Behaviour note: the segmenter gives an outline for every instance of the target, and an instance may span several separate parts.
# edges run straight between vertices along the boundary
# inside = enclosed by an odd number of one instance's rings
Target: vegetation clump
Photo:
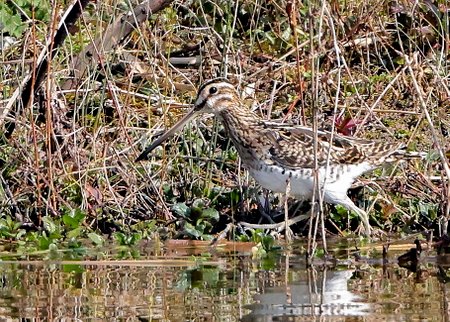
[[[437,228],[449,215],[450,102],[448,80],[450,62],[449,9],[447,1],[431,3],[361,1],[322,6],[321,2],[302,3],[294,1],[192,1],[185,3],[166,1],[154,2],[152,10],[145,11],[140,3],[130,9],[113,0],[94,3],[80,1],[71,18],[75,21],[63,34],[56,31],[63,17],[63,3],[53,8],[46,0],[39,0],[39,7],[36,2],[19,1],[0,3],[1,53],[0,91],[2,136],[0,144],[0,239],[19,241],[36,239],[38,249],[48,249],[58,241],[73,241],[86,236],[95,245],[103,244],[104,235],[114,235],[119,244],[129,244],[156,234],[163,238],[189,238],[209,240],[231,222],[267,223],[284,219],[278,196],[272,196],[261,202],[259,189],[240,166],[237,154],[218,123],[202,118],[153,154],[148,161],[136,163],[135,158],[162,130],[175,122],[195,98],[196,89],[204,80],[225,75],[235,83],[249,107],[265,118],[315,126],[362,138],[404,142],[410,150],[428,152],[428,158],[379,169],[361,179],[352,192],[354,203],[369,210],[372,224],[387,232],[415,232]],[[345,234],[356,229],[358,221],[341,208],[326,208],[325,228],[330,232]],[[309,205],[291,200],[290,213],[307,212]],[[292,227],[296,234],[307,234],[304,222]],[[253,231],[248,239],[260,232]]]

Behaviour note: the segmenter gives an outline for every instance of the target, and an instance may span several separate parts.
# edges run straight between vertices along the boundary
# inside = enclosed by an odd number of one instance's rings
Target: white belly
[[[253,169],[249,169],[250,175],[264,188],[272,191],[278,193],[286,193],[287,182],[289,181],[291,186],[290,189],[290,194],[300,199],[311,199],[313,190],[313,176],[294,177],[293,175],[291,178],[288,172],[284,172],[279,168],[274,166],[269,169],[273,171],[267,171],[267,169],[259,170]]]
[[[251,176],[263,187],[277,193],[285,193],[288,181],[290,184],[290,195],[300,199],[311,199],[313,194],[314,186],[313,170],[309,169],[305,169],[297,171],[284,171],[280,166],[267,166],[262,169],[248,169]],[[371,165],[366,164],[346,166],[346,168],[332,171],[331,169],[319,168],[318,180],[321,188],[324,193],[324,201],[330,203],[340,203],[340,201],[347,198],[347,191],[354,181],[356,177],[371,169]],[[339,171],[339,175],[335,174]]]

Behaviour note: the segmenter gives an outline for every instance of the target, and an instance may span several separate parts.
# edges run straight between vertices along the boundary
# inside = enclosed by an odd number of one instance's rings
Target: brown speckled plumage
[[[346,194],[356,177],[386,162],[401,158],[405,153],[401,144],[371,141],[346,137],[319,130],[316,136],[311,128],[294,125],[284,124],[262,120],[258,115],[251,111],[242,103],[236,90],[230,83],[223,79],[214,79],[204,84],[200,87],[194,108],[173,127],[159,138],[140,155],[137,160],[145,159],[150,152],[178,130],[199,113],[212,113],[221,120],[229,136],[237,150],[244,165],[250,173],[263,187],[276,192],[285,192],[288,180],[291,187],[291,194],[298,198],[311,199],[314,188],[314,179],[313,172],[315,160],[314,151],[314,141],[317,136],[317,158],[319,185],[323,194],[323,200],[330,203],[339,204],[358,213],[363,221],[367,233],[371,233],[367,214],[353,204]]]

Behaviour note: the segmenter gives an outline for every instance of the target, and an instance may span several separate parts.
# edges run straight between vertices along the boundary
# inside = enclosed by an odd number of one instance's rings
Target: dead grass
[[[173,218],[171,204],[203,198],[227,216],[238,210],[253,208],[250,203],[241,201],[239,209],[230,208],[230,203],[218,201],[217,192],[243,191],[254,184],[241,168],[220,127],[211,120],[202,119],[151,157],[150,161],[137,164],[133,161],[139,153],[160,131],[173,123],[195,97],[195,89],[206,79],[225,75],[235,81],[249,105],[264,117],[311,125],[315,121],[323,128],[334,128],[359,137],[404,142],[412,149],[430,152],[425,161],[405,164],[393,172],[377,171],[362,181],[369,187],[364,197],[376,209],[378,218],[395,226],[394,213],[407,223],[420,221],[419,216],[406,200],[421,201],[424,190],[438,217],[449,218],[450,95],[449,86],[449,6],[442,0],[435,6],[404,1],[397,2],[361,1],[323,7],[317,2],[306,8],[299,1],[295,10],[287,9],[287,2],[241,2],[238,9],[227,1],[179,3],[154,14],[151,19],[105,52],[100,45],[95,50],[97,59],[73,85],[66,85],[77,57],[93,39],[99,40],[107,26],[113,24],[123,12],[113,0],[89,6],[78,23],[79,31],[68,39],[52,61],[42,87],[36,94],[32,104],[13,117],[4,116],[1,123],[14,122],[16,126],[12,135],[1,143],[2,214],[40,225],[40,217],[47,215],[55,216],[78,207],[89,215],[85,225],[107,231],[111,225],[119,229],[153,217],[165,221]],[[35,61],[42,50],[50,24],[30,31],[2,52],[1,101],[4,108],[13,98],[15,107],[22,103],[11,96],[26,75],[32,75]],[[356,125],[351,127],[335,121],[346,117]],[[59,20],[62,12],[56,12],[55,19]]]

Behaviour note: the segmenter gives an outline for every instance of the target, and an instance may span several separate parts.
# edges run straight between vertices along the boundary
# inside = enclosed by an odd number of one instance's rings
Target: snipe
[[[288,182],[290,186],[290,194],[299,199],[312,199],[314,187],[314,142],[315,138],[314,131],[308,127],[270,122],[262,119],[243,104],[234,86],[224,79],[214,79],[205,83],[200,87],[193,109],[170,129],[162,135],[140,154],[136,161],[146,159],[150,152],[179,130],[190,120],[201,113],[211,113],[219,118],[238,152],[243,164],[252,176],[261,186],[274,192],[285,193]],[[358,176],[377,167],[386,162],[391,162],[406,156],[402,144],[370,141],[342,136],[319,130],[317,134],[317,148],[318,182],[326,203],[339,204],[357,213],[361,218],[368,235],[371,229],[367,213],[355,205],[347,195],[347,191]]]

